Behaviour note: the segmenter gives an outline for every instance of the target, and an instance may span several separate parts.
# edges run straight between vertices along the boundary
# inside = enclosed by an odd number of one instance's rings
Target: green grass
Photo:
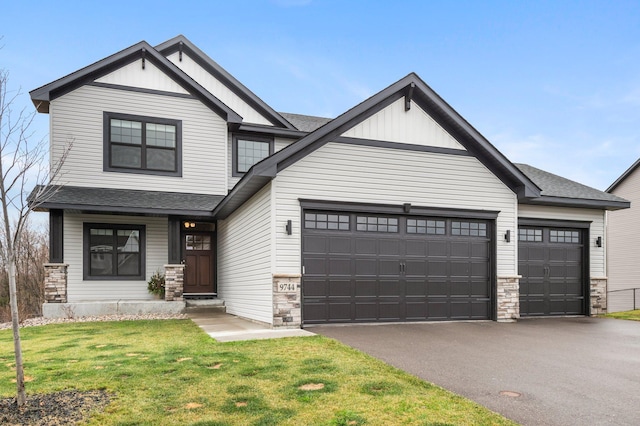
[[[619,319],[629,320],[640,321],[640,310],[633,310],[631,311],[619,312],[606,314],[605,316],[607,317]]]
[[[113,394],[113,400],[102,413],[94,413],[88,423],[92,425],[345,425],[509,425],[513,423],[468,400],[411,376],[336,341],[321,336],[226,343],[219,343],[209,337],[189,320],[166,320],[63,324],[21,329],[28,393],[46,393],[71,389],[85,390],[104,389]],[[13,397],[15,390],[11,330],[0,331],[0,397]]]

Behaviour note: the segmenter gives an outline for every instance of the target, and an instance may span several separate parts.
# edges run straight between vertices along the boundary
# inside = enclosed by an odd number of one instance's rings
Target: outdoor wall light
[[[287,220],[286,226],[285,227],[287,235],[292,235],[292,220]]]
[[[509,243],[510,241],[510,234],[511,236],[510,230],[507,230],[504,236],[504,238],[505,242]]]
[[[196,224],[193,222],[184,222],[184,227],[187,229],[191,228],[195,228]]]
[[[595,241],[596,247],[602,247],[602,237],[600,236],[598,236]]]
[[[403,210],[405,213],[409,213],[411,209],[411,203],[404,203],[403,206]]]

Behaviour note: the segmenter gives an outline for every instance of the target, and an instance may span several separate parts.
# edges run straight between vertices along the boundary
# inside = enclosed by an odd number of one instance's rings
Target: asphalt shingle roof
[[[127,212],[136,211],[161,214],[171,212],[189,214],[200,213],[209,215],[224,197],[224,195],[214,195],[155,191],[85,187],[67,186],[60,186],[46,192],[45,200],[35,208],[59,208],[63,206],[72,206],[77,209],[85,209],[90,210],[98,207],[103,210]],[[31,198],[37,193],[38,187],[32,193]]]
[[[297,114],[289,113],[284,113],[280,112],[280,115],[283,117],[299,130],[306,132],[312,132],[333,120],[334,119],[329,118],[312,116]]]
[[[528,165],[515,163],[515,165],[532,181],[542,190],[541,196],[605,201],[628,202],[625,199],[596,189]]]

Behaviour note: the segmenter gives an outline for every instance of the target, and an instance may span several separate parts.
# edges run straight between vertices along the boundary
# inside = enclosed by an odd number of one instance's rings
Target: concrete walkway
[[[220,342],[226,342],[248,340],[267,339],[289,337],[297,337],[312,336],[316,334],[300,329],[272,329],[269,325],[262,323],[258,323],[219,311],[215,311],[208,309],[197,309],[195,310],[187,310],[186,315],[214,339]]]

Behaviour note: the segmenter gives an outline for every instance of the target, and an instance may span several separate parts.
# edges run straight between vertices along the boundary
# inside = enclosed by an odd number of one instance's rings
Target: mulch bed
[[[48,394],[27,395],[26,405],[18,409],[15,398],[0,399],[0,425],[31,425],[36,426],[71,425],[87,419],[90,412],[95,411],[101,411],[110,401],[110,395],[105,391],[98,390],[85,392],[73,391],[64,391]]]

